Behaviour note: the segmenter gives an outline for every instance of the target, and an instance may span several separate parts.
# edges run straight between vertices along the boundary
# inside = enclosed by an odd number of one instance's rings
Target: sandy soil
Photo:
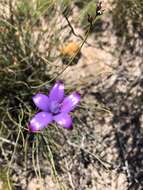
[[[84,125],[78,124],[81,138],[77,146],[72,137],[73,134],[77,135],[76,128],[69,138],[61,153],[59,164],[62,172],[59,172],[60,178],[68,184],[66,189],[81,190],[139,190],[143,189],[142,180],[143,182],[143,158],[142,160],[143,146],[143,115],[142,96],[143,98],[142,58],[140,55],[132,54],[127,50],[117,44],[117,37],[114,32],[111,20],[113,16],[109,14],[111,10],[110,1],[105,1],[105,14],[102,16],[100,32],[93,32],[88,38],[86,43],[81,50],[81,54],[77,63],[68,67],[61,77],[65,82],[67,86],[73,84],[73,88],[77,88],[81,93],[83,97],[83,102],[90,110],[86,109],[81,111],[78,117],[79,117]],[[49,174],[40,183],[33,177],[29,180],[28,185],[22,185],[27,190],[39,189],[44,190],[54,190],[59,189]],[[78,9],[75,7],[71,16],[71,22],[77,34],[84,35],[84,31],[79,26],[73,18],[77,18],[78,14]],[[53,63],[57,70],[60,68],[65,66],[63,63],[61,57]],[[82,41],[71,33],[66,41],[79,42]],[[67,38],[67,33],[71,30],[68,27],[63,30],[62,38]],[[58,19],[64,19],[63,23],[67,24],[63,17]],[[27,183],[24,180],[23,184]],[[66,152],[66,159],[64,156]],[[62,167],[64,164],[64,170]]]

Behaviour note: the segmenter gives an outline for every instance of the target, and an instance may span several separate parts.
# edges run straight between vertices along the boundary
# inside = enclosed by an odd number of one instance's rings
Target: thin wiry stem
[[[24,162],[25,172],[27,169],[27,165],[28,151],[28,136],[29,138],[28,134],[25,141],[24,150]]]
[[[35,157],[35,155],[36,147],[35,140],[32,145],[32,161],[33,167],[37,178],[38,180],[38,175],[36,166]]]
[[[79,147],[80,146],[76,144],[69,141],[68,140],[68,144],[76,148],[80,148],[82,150],[86,153],[90,155],[94,158],[102,165],[103,165],[104,168],[108,170],[110,169],[108,168],[110,168],[112,164],[108,162],[101,160],[102,159],[98,157],[98,156],[87,150],[84,150],[86,149],[81,146]]]
[[[64,13],[64,16],[67,22],[69,27],[70,27],[71,31],[73,34],[74,35],[82,40],[84,40],[84,39],[81,35],[77,34],[76,33],[68,18]]]
[[[72,63],[75,58],[77,55],[81,50],[89,35],[90,30],[88,30],[85,37],[80,46],[78,50],[74,55],[75,56],[72,56],[69,62],[65,67],[66,68],[63,68],[60,72],[59,71],[57,75],[50,80],[45,82],[38,86],[31,86],[31,88],[40,88],[52,82],[53,81],[57,80],[57,78],[59,78],[66,70]]]
[[[8,165],[7,175],[7,179],[9,190],[12,190],[11,186],[9,172],[10,174],[10,168],[11,168],[14,157],[16,150],[17,146],[20,136],[21,131],[19,130],[15,144],[13,153],[11,157],[11,159]]]
[[[97,101],[96,105],[90,104],[92,105],[88,105],[83,103],[77,107],[84,109],[89,110],[94,113],[96,111],[103,111],[107,113],[111,116],[113,116],[113,114],[108,108],[102,107]]]
[[[40,184],[42,184],[41,181],[42,183],[42,178],[40,169],[39,158],[39,140],[41,139],[36,138],[36,160],[38,173],[40,180]]]
[[[48,158],[50,162],[50,164],[52,168],[53,175],[57,183],[58,185],[59,183],[59,189],[61,190],[65,190],[65,189],[64,185],[60,182],[57,171],[56,170],[55,164],[52,152],[50,147],[48,143],[46,138],[43,136],[42,137],[43,141],[45,142],[48,155]]]
[[[2,137],[0,137],[0,140],[6,143],[10,144],[14,146],[16,145],[16,143]]]

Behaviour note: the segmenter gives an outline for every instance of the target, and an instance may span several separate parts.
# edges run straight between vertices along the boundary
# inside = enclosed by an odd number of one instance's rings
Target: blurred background
[[[103,0],[101,4],[98,0],[0,0],[0,116],[1,120],[0,125],[0,190],[59,190],[143,190],[143,184],[143,67],[143,1],[139,0]],[[32,96],[38,92],[48,93],[53,84],[59,79],[64,81],[66,94],[72,91],[79,91],[82,97],[81,103],[76,111],[72,113],[74,120],[74,126],[72,132],[59,128],[55,125],[50,126],[37,134],[30,134],[27,128],[30,119],[37,111],[32,101]]]

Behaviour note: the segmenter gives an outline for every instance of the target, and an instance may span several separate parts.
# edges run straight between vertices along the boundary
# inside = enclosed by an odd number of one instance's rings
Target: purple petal
[[[61,111],[61,112],[66,113],[70,112],[71,111],[76,107],[80,100],[80,98],[81,98],[79,93],[77,92],[73,92],[73,93],[65,98],[62,104]]]
[[[56,121],[59,125],[60,126],[64,128],[71,129],[72,127],[72,120],[71,116],[66,113],[62,113],[60,114],[59,114],[53,117],[54,121]]]
[[[54,101],[61,102],[63,100],[64,96],[64,84],[60,81],[58,81],[53,87],[51,90],[49,95],[50,101]]]
[[[49,100],[48,96],[45,95],[41,93],[36,94],[34,97],[33,95],[33,99],[32,97],[33,101],[38,108],[44,111],[48,111],[49,109]]]
[[[30,131],[35,132],[41,130],[50,123],[52,122],[52,118],[53,118],[51,114],[47,112],[40,112],[36,114],[31,120],[29,126]]]

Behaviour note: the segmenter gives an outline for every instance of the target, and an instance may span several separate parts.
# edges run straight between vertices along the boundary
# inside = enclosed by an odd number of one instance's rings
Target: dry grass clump
[[[80,116],[77,112],[74,125],[78,125],[78,129],[75,129],[72,135],[58,128],[54,125],[38,133],[34,134],[29,133],[27,126],[30,119],[36,111],[31,99],[33,95],[40,91],[47,93],[51,85],[62,73],[75,59],[85,42],[88,36],[88,32],[86,33],[85,38],[80,38],[81,44],[72,43],[62,49],[62,53],[69,58],[66,67],[58,73],[52,70],[54,66],[52,64],[59,56],[56,51],[57,47],[62,47],[60,43],[65,41],[66,37],[62,37],[59,32],[68,26],[73,33],[72,29],[68,22],[63,26],[60,19],[64,19],[63,12],[70,5],[71,1],[69,0],[58,1],[54,0],[35,0],[31,1],[27,0],[24,1],[18,0],[16,1],[2,1],[5,3],[0,3],[0,7],[3,11],[0,17],[0,90],[0,116],[1,120],[0,133],[0,163],[2,163],[6,176],[9,189],[16,188],[25,188],[21,187],[22,175],[26,181],[27,180],[27,176],[32,175],[40,179],[47,174],[53,176],[56,182],[61,187],[58,189],[65,189],[65,188],[58,175],[58,171],[62,173],[68,169],[60,161],[61,157],[64,161],[67,154],[71,141],[76,143],[75,149],[79,146],[82,139],[85,135],[86,129],[81,130],[83,124],[84,118],[87,116],[88,108],[86,108],[86,113],[81,111]],[[95,1],[91,1],[85,3],[83,13],[87,16],[87,12],[91,13],[90,8],[86,9],[89,5],[89,3],[95,3]],[[71,149],[70,159],[75,155]],[[44,160],[48,166],[49,170],[45,169]],[[96,19],[96,6],[94,6],[95,12],[93,10]],[[81,109],[82,110],[85,108],[85,104]],[[73,87],[69,87],[69,91]],[[80,118],[82,114],[83,119]],[[87,17],[84,17],[85,21]],[[18,185],[18,180],[20,181]]]
[[[1,155],[0,160],[6,173],[7,180],[9,189],[12,189],[12,186],[18,185],[17,180],[13,178],[18,171],[18,164],[20,159],[20,166],[22,163],[23,172],[29,173],[34,171],[37,177],[41,179],[41,169],[45,165],[39,166],[39,160],[46,159],[51,169],[49,171],[54,177],[57,183],[60,184],[60,189],[65,189],[59,180],[55,165],[55,154],[57,159],[59,157],[57,152],[65,140],[64,133],[54,126],[43,131],[37,134],[30,134],[27,128],[29,120],[35,112],[33,104],[31,100],[33,94],[40,91],[47,93],[49,86],[49,82],[56,79],[54,73],[51,73],[51,63],[57,57],[50,54],[55,47],[52,46],[59,46],[59,41],[56,34],[55,25],[53,17],[59,10],[59,6],[63,7],[67,6],[68,1],[58,2],[59,1],[50,0],[30,1],[26,0],[24,1],[17,1],[0,3],[3,11],[2,15],[0,17],[0,81],[0,116],[1,120],[0,133],[0,151]],[[48,54],[44,48],[46,43],[44,40],[45,34],[48,41]],[[44,29],[41,27],[48,22],[48,28]],[[13,185],[11,184],[11,180],[13,181]],[[45,43],[41,48],[43,42]]]
[[[56,171],[54,167],[53,154],[51,147],[55,147],[54,138],[50,141],[47,135],[52,135],[55,128],[47,133],[45,131],[46,138],[40,134],[34,135],[34,136],[28,132],[27,128],[29,120],[34,113],[34,107],[31,100],[33,94],[34,94],[38,91],[42,90],[42,92],[47,91],[49,87],[49,81],[55,76],[48,73],[51,67],[47,62],[50,60],[50,57],[43,57],[39,48],[39,42],[41,39],[41,35],[40,31],[35,41],[35,36],[33,35],[34,29],[39,27],[41,17],[47,17],[47,11],[51,12],[51,16],[54,11],[54,1],[37,1],[36,8],[34,1],[25,1],[18,1],[14,4],[6,2],[1,2],[0,5],[2,7],[3,13],[0,17],[0,82],[0,116],[1,120],[0,133],[0,152],[1,154],[0,161],[3,165],[7,178],[9,189],[12,189],[11,182],[11,177],[13,181],[13,177],[17,169],[15,164],[20,160],[24,170],[28,172],[27,167],[32,165],[37,176],[41,177],[38,160],[35,165],[35,159],[39,160],[39,157],[36,158],[36,151],[41,151],[44,153],[40,155],[40,159],[41,159],[46,157],[53,172],[53,175],[57,177]],[[46,145],[41,149],[35,148],[42,142]],[[44,87],[40,86],[45,83]],[[30,162],[28,166],[26,162]],[[6,5],[6,10],[4,6],[4,5]],[[31,172],[33,169],[29,169]],[[55,153],[56,147],[54,151]]]

